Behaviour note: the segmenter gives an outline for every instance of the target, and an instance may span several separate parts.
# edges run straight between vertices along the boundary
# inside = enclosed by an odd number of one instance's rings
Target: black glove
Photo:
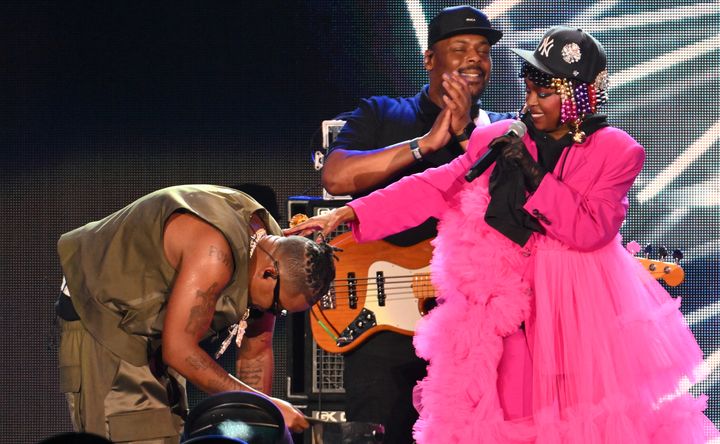
[[[502,136],[494,140],[490,143],[501,142],[499,139],[508,138],[503,147],[500,155],[508,162],[517,165],[522,172],[524,179],[525,185],[528,191],[533,192],[538,188],[542,180],[547,173],[545,169],[533,159],[522,140],[516,137]]]

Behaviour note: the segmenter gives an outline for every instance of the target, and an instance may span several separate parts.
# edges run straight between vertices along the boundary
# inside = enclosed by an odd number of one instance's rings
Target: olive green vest
[[[149,341],[161,337],[167,302],[176,274],[164,255],[163,234],[166,221],[175,211],[187,211],[205,220],[225,235],[234,257],[235,269],[232,279],[219,296],[211,329],[219,331],[238,321],[248,306],[248,280],[249,220],[256,210],[266,226],[269,234],[282,235],[280,227],[261,205],[247,195],[233,189],[209,185],[186,185],[163,189],[147,195],[101,220],[89,224],[62,235],[58,243],[58,253],[74,306],[83,324],[96,340],[123,359],[135,365],[147,364]]]

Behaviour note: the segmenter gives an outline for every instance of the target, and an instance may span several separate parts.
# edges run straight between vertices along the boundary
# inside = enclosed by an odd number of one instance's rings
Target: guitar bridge
[[[346,346],[351,343],[364,332],[377,325],[376,316],[372,311],[363,308],[358,315],[343,331],[336,341],[336,345],[340,347]]]

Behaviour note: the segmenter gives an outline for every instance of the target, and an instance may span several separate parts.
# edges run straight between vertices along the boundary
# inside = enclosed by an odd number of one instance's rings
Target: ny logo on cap
[[[553,39],[549,37],[545,37],[542,42],[538,48],[539,53],[545,57],[549,57],[549,53],[550,49],[554,46],[554,39]]]

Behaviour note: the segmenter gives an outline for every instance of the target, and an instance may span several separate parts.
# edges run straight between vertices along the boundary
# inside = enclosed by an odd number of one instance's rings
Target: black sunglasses
[[[277,316],[284,316],[287,314],[287,310],[281,307],[279,298],[280,294],[280,278],[279,263],[274,257],[274,256],[261,246],[258,242],[255,246],[268,255],[272,261],[275,269],[275,276],[276,282],[275,286],[273,290],[273,300],[270,308],[265,311]]]

